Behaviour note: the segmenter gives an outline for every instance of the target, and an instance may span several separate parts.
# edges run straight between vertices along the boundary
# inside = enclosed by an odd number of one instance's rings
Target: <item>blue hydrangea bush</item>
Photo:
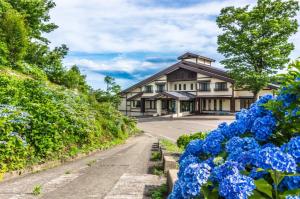
[[[244,109],[236,114],[236,120],[230,124],[224,123],[220,124],[217,129],[210,132],[204,140],[194,140],[189,143],[179,160],[179,166],[178,179],[173,188],[173,192],[169,195],[169,199],[194,198],[220,198],[231,199],[264,198],[270,199],[275,198],[300,198],[300,105],[300,65],[297,61],[294,65],[298,70],[290,70],[289,74],[281,77],[283,83],[283,88],[279,91],[276,97],[269,95],[263,96],[248,109]]]

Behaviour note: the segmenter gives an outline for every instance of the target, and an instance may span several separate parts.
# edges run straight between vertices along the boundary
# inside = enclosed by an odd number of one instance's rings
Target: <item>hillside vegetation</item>
[[[56,5],[50,0],[0,0],[0,7],[0,174],[9,171],[21,169],[28,166],[56,159],[63,159],[74,156],[79,153],[108,147],[121,142],[136,131],[135,122],[119,112],[115,109],[118,97],[119,86],[115,84],[113,78],[108,78],[107,91],[94,91],[86,83],[85,76],[81,74],[77,65],[70,68],[63,66],[62,61],[67,54],[68,48],[64,45],[53,49],[49,48],[49,41],[42,36],[58,27],[50,22],[49,10]]]

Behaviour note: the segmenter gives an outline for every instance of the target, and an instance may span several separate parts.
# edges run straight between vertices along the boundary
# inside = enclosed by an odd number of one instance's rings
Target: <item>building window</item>
[[[145,87],[145,93],[153,93],[152,85],[148,85],[146,86]]]
[[[215,91],[227,91],[228,90],[227,86],[227,82],[216,82],[215,85]]]
[[[219,111],[223,111],[223,102],[221,98],[219,101]]]
[[[254,101],[253,99],[241,99],[240,102],[240,109],[248,109],[250,106]]]
[[[156,109],[156,101],[151,100],[150,102],[149,100],[149,103],[150,107],[148,108],[152,109]]]
[[[141,106],[141,101],[139,100],[134,100],[133,103],[133,108],[140,108]]]
[[[177,84],[174,85],[174,90],[177,90]]]
[[[218,100],[214,99],[214,111],[217,111],[217,101]]]
[[[194,90],[194,86],[193,82],[190,86],[190,89],[193,90]]]
[[[203,99],[202,102],[202,109],[205,110],[206,110],[206,99]]]
[[[182,90],[181,85],[180,83],[179,86],[179,90]]]
[[[157,92],[163,92],[165,89],[165,85],[164,84],[160,84],[158,85],[157,86]]]
[[[190,106],[191,102],[189,101],[181,101],[180,104],[181,112],[190,112],[191,111],[191,107]]]
[[[186,84],[183,84],[183,90],[186,90]]]
[[[202,82],[200,83],[199,84],[199,88],[200,86],[199,91],[210,91],[210,82]]]

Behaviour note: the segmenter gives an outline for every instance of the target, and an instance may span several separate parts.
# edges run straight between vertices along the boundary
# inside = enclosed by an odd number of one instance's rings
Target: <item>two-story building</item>
[[[207,113],[222,114],[239,111],[243,108],[248,108],[254,100],[253,94],[249,91],[241,89],[235,89],[234,80],[228,76],[226,71],[212,66],[212,63],[216,60],[191,53],[186,53],[178,58],[179,62],[128,88],[121,92],[122,99],[119,110],[125,114],[131,116],[138,116],[149,115],[153,116],[164,115],[170,115],[174,117],[178,117],[192,113],[199,114]],[[279,87],[271,84],[262,90],[257,96],[268,94],[274,94],[274,90]]]

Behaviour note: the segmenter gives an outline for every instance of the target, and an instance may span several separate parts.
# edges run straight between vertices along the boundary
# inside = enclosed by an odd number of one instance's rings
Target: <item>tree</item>
[[[85,81],[86,76],[81,74],[80,70],[79,70],[78,66],[74,65],[66,72],[64,79],[64,85],[65,85],[69,88],[73,89],[77,89],[83,92],[87,92],[89,88],[87,84],[86,83],[86,79]]]
[[[98,102],[106,102],[111,103],[116,107],[120,104],[121,100],[120,95],[121,87],[118,85],[116,83],[114,78],[109,76],[106,76],[104,79],[105,84],[106,82],[106,91],[99,89],[93,92]]]
[[[53,7],[54,9],[55,5],[54,1],[50,0],[4,0],[7,2],[12,6],[12,8],[16,10],[24,16],[28,27],[29,31],[28,30],[29,37],[46,43],[49,43],[48,39],[42,36],[44,32],[45,33],[49,33],[59,27],[53,23],[50,23],[50,17],[49,12]]]
[[[256,5],[251,9],[247,6],[242,8],[228,7],[221,10],[221,14],[217,18],[217,23],[223,32],[218,38],[218,51],[226,57],[221,63],[228,69],[230,74],[235,80],[235,86],[239,88],[246,88],[253,92],[255,99],[259,91],[269,83],[271,76],[284,67],[289,61],[289,56],[294,47],[294,45],[288,41],[289,37],[297,32],[298,24],[295,18],[299,9],[298,1],[294,0],[283,1],[281,0],[258,0]]]
[[[18,62],[22,60],[26,52],[26,48],[28,44],[27,29],[24,20],[24,18],[20,13],[13,9],[8,9],[3,13],[1,14],[0,25],[0,36],[1,40],[0,49],[1,47],[0,53],[4,56],[11,66],[16,67]]]

